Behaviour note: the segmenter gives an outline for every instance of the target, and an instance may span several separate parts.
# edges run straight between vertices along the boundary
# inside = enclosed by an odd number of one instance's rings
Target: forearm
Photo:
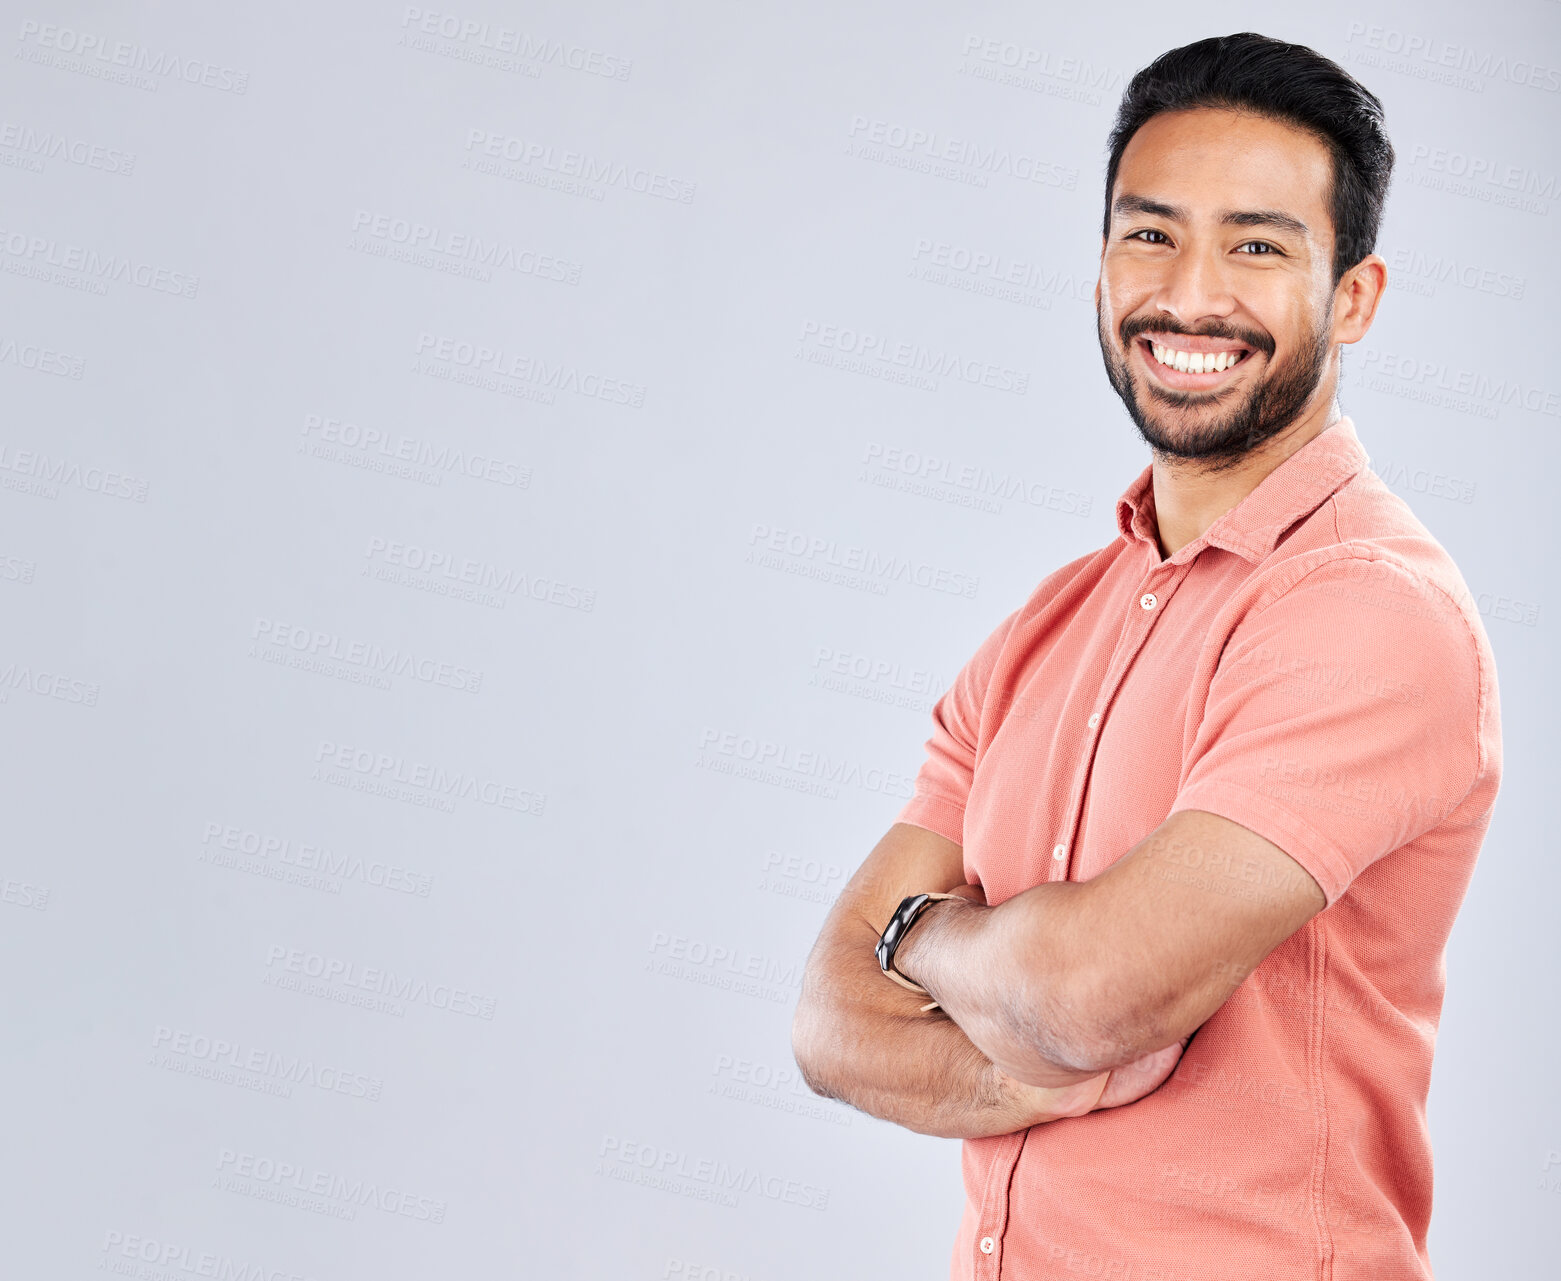
[[[1007,1074],[1033,1086],[1059,1087],[1082,1081],[1118,1064],[1105,1060],[1092,1011],[1085,1008],[1087,940],[1076,937],[1069,903],[1084,887],[1071,881],[1041,884],[994,907],[963,900],[937,901],[924,910],[897,951],[894,968],[927,989],[980,1052]]]
[[[877,935],[864,921],[821,937],[809,959],[793,1029],[793,1047],[807,1083],[815,1092],[844,1102],[864,1112],[921,1133],[943,1137],[972,1138],[1013,1132],[1066,1113],[1059,1098],[1057,1112],[1048,1112],[1041,1092],[1029,1090],[1001,1073],[951,1018],[939,1011],[921,1012],[925,999],[885,978],[872,952]]]

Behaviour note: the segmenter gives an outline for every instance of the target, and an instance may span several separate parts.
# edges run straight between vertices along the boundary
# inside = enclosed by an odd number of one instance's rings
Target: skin
[[[1113,1070],[1077,1073],[1047,1084],[1034,1084],[1000,1068],[944,1010],[922,1011],[925,999],[884,978],[872,950],[885,922],[905,895],[922,890],[950,892],[985,911],[982,888],[965,883],[962,846],[924,828],[896,822],[874,848],[837,898],[808,959],[792,1031],[793,1049],[805,1080],[816,1093],[844,1101],[872,1115],[924,1134],[962,1139],[999,1135],[1132,1102],[1161,1084],[1181,1055],[1181,1044]],[[909,938],[921,931],[926,917],[918,920]]]
[[[915,826],[895,824],[840,895],[809,958],[793,1030],[793,1050],[812,1088],[921,1132],[972,1137],[1130,1104],[1168,1077],[1193,1034],[1269,952],[1326,905],[1322,889],[1286,852],[1237,823],[1200,811],[1182,811],[1091,881],[1038,884],[994,907],[965,878],[961,846]],[[1151,450],[1157,535],[1162,556],[1173,556],[1251,492],[1264,477],[1336,419],[1340,351],[1366,334],[1384,290],[1387,265],[1369,253],[1333,282],[1329,154],[1322,142],[1302,129],[1247,113],[1198,109],[1157,115],[1136,132],[1121,156],[1095,294],[1098,334],[1107,372]],[[922,1014],[921,999],[878,974],[871,946],[901,897],[930,889],[959,895],[927,906],[898,949],[895,968],[930,991],[943,1008]],[[1161,371],[1141,337],[1189,347],[1241,347],[1244,359],[1205,389]],[[1202,850],[1206,865],[1256,868],[1261,897],[1213,894],[1178,875],[1178,851]]]
[[[1133,1102],[1151,1092],[1170,1075],[1191,1037],[1191,1031],[1187,1036],[1125,1063],[1067,1084],[1057,1085],[1038,1085],[1027,1082],[996,1064],[1000,1075],[1010,1079],[1016,1088],[1032,1091],[1038,1107],[1057,1116],[1076,1116]],[[978,885],[964,884],[948,890],[967,901],[986,907],[984,891]]]
[[[1043,882],[990,908],[956,900],[934,902],[919,918],[896,953],[896,969],[925,987],[998,1070],[1027,1085],[1064,1088],[1137,1063],[1156,1053],[1179,1050],[1272,950],[1326,905],[1326,897],[1311,875],[1279,847],[1233,821],[1204,811],[1177,811],[1107,870],[1084,882]],[[1188,862],[1236,871],[1210,885],[1184,874]],[[1220,891],[1261,885],[1253,897]]]

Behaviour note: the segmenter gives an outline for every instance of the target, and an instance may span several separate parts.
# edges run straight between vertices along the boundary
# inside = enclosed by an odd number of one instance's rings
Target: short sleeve
[[[1010,613],[987,637],[960,670],[950,687],[942,694],[932,709],[933,733],[925,742],[926,757],[916,776],[913,795],[897,815],[895,821],[923,827],[963,846],[964,812],[975,769],[982,709],[1001,651],[1023,607]]]
[[[1196,809],[1227,817],[1276,844],[1314,876],[1331,906],[1369,865],[1442,823],[1473,787],[1481,768],[1481,670],[1471,625],[1447,595],[1393,560],[1353,558],[1331,560],[1243,619],[1229,636],[1212,679],[1171,812]]]

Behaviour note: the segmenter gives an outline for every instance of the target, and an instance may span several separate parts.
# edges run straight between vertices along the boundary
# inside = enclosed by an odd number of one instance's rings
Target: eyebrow
[[[1309,228],[1297,218],[1277,210],[1250,210],[1246,211],[1227,211],[1220,218],[1221,224],[1243,226],[1269,226],[1304,237],[1310,237]],[[1117,197],[1113,204],[1113,215],[1144,214],[1184,223],[1188,221],[1187,211],[1183,207],[1171,205],[1142,196],[1124,194]]]

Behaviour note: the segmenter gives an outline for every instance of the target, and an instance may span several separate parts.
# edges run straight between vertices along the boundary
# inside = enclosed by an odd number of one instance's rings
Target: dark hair
[[[1202,40],[1167,52],[1137,73],[1126,87],[1108,143],[1104,234],[1109,235],[1112,195],[1122,155],[1131,137],[1152,117],[1164,112],[1203,107],[1248,111],[1304,128],[1325,144],[1331,154],[1333,177],[1328,201],[1334,230],[1333,281],[1336,285],[1348,268],[1373,251],[1395,157],[1385,130],[1382,102],[1336,63],[1307,47],[1245,32]]]

